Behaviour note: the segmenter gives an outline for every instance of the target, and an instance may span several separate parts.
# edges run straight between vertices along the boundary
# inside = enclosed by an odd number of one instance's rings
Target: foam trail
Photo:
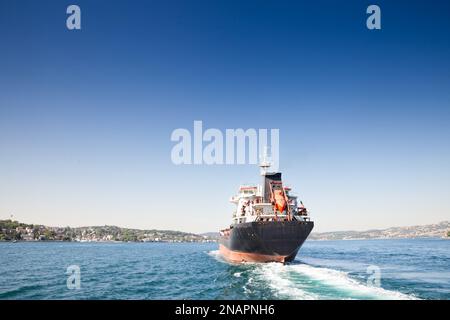
[[[206,252],[206,253],[213,258],[219,262],[226,263],[226,262],[222,257],[219,251],[220,250],[212,250],[208,252]]]
[[[302,288],[297,284],[293,282],[286,277],[286,270],[282,264],[278,263],[269,263],[264,265],[258,265],[254,271],[257,277],[267,283],[272,290],[274,291],[276,296],[280,298],[285,298],[303,300],[312,300],[319,299],[319,296],[313,293],[308,292]]]
[[[213,257],[216,257],[220,255],[220,254],[219,250],[212,250],[208,252],[207,253],[207,254]]]
[[[354,279],[350,278],[346,272],[326,268],[316,267],[304,264],[299,264],[286,266],[289,272],[297,273],[317,281],[324,285],[336,288],[342,293],[341,298],[384,299],[392,299],[396,300],[411,299],[417,299],[413,296],[396,291],[392,291],[378,287],[369,286],[359,282]]]

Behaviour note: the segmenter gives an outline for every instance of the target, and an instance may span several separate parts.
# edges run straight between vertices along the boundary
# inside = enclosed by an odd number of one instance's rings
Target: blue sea
[[[36,242],[0,243],[0,299],[450,299],[450,241],[441,239],[414,239],[405,240],[307,241],[301,249],[295,261],[287,265],[275,263],[263,264],[250,263],[240,264],[231,264],[222,260],[214,243],[88,243]],[[67,270],[68,266],[79,266],[79,288],[74,288]]]

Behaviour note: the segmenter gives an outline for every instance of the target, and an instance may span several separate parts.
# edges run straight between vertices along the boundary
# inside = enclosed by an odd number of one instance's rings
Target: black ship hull
[[[313,221],[267,221],[265,222],[252,222],[236,224],[228,230],[224,231],[219,240],[219,248],[222,255],[228,260],[234,262],[280,262],[284,263],[293,261],[298,251],[312,230],[314,225]]]

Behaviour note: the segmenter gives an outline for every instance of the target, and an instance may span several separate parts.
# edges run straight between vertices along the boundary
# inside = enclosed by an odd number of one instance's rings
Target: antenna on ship
[[[271,164],[269,156],[268,147],[266,146],[265,145],[263,153],[261,157],[261,161],[259,166],[261,169],[260,171],[262,176],[265,176],[269,167],[271,166]]]
[[[267,173],[268,169],[271,165],[268,148],[269,147],[265,146],[264,149],[261,159],[259,167],[260,167],[260,173],[262,177],[261,191],[261,195],[263,199],[264,202],[266,197],[266,195],[265,197],[266,191],[266,179],[265,177]]]

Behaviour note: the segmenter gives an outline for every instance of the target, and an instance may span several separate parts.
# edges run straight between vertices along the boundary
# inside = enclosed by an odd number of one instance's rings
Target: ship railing
[[[289,215],[285,214],[262,214],[258,215],[258,217],[265,218],[280,217],[286,217]]]
[[[249,215],[234,215],[231,220],[235,223],[233,224],[245,222],[251,217],[255,220],[251,219],[251,221],[260,221],[265,219],[274,220],[284,220],[288,219],[290,215],[288,214],[259,214],[253,213]],[[301,221],[310,221],[310,219],[309,215],[302,214],[302,215],[295,214],[293,215],[294,219]]]
[[[270,221],[283,220],[287,220],[289,216],[288,214],[259,214],[256,219],[256,221],[262,221],[266,220],[266,219]]]
[[[288,219],[290,215],[288,214],[262,214],[258,215],[256,220],[259,221],[263,219],[272,219],[276,220],[279,219],[283,220]],[[310,221],[310,217],[305,215],[299,216],[301,215],[293,215],[294,219],[301,221]]]

